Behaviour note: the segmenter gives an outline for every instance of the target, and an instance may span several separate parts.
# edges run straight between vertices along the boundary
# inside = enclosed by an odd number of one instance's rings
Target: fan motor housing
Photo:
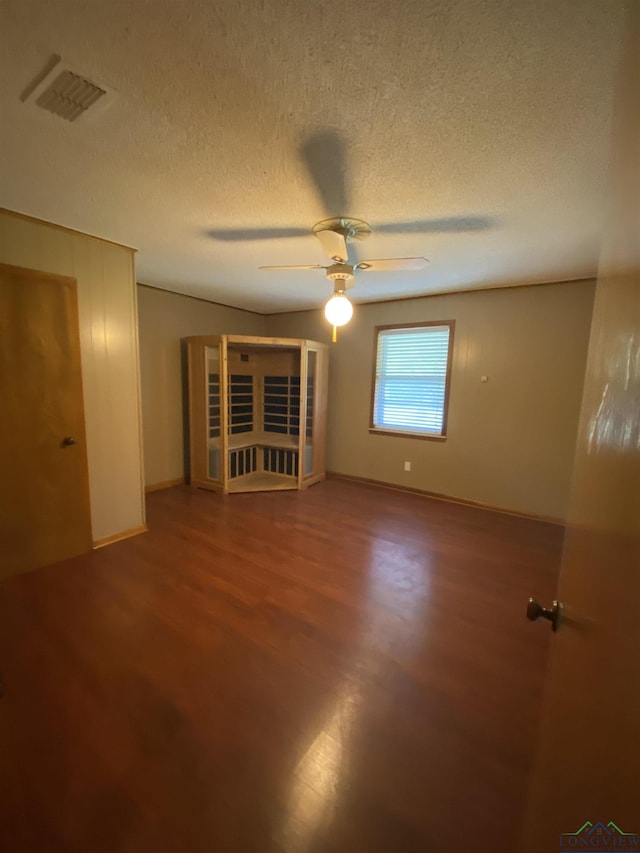
[[[346,264],[334,264],[326,268],[326,274],[328,279],[334,281],[336,290],[347,289],[353,286],[354,282],[354,269],[352,265]]]

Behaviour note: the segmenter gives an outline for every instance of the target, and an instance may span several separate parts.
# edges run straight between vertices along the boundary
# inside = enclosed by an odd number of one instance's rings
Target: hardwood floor
[[[0,588],[0,663],[4,676],[4,696],[0,702],[0,849],[9,853],[228,853],[468,853],[515,853],[550,634],[547,625],[527,623],[524,614],[527,595],[553,599],[563,533],[552,525],[329,479],[305,492],[254,493],[226,497],[182,486],[148,495],[148,533],[72,560],[5,581]]]

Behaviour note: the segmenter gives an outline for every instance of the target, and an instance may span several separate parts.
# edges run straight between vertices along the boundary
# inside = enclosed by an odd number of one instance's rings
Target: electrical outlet
[[[410,472],[411,470],[411,462],[409,461],[405,461],[404,464],[404,471],[406,472]]]

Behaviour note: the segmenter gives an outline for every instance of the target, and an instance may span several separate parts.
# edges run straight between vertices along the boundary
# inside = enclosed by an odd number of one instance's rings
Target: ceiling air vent
[[[86,110],[102,97],[106,95],[106,91],[70,71],[66,70],[57,76],[51,84],[36,100],[37,105],[69,121],[74,121]]]
[[[23,102],[43,109],[69,122],[73,122],[89,113],[93,116],[103,112],[104,108],[112,101],[114,93],[106,88],[91,81],[61,61],[60,57],[54,54],[47,64],[22,94],[21,98]]]

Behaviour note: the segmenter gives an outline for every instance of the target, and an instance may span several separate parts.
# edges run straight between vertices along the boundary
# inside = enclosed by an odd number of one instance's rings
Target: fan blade
[[[459,217],[451,217],[390,223],[381,223],[374,226],[377,233],[398,234],[431,233],[462,232],[470,232],[486,230],[494,224],[495,218],[483,216],[463,216]]]
[[[385,271],[408,270],[420,270],[426,267],[429,262],[425,257],[415,257],[413,258],[405,258],[366,260],[357,264],[356,269],[364,271]]]
[[[345,236],[337,231],[331,230],[323,230],[314,232],[320,241],[325,252],[329,258],[333,260],[346,262],[348,258],[348,251]]]
[[[218,229],[206,230],[205,235],[214,239],[225,242],[254,241],[309,236],[309,229],[282,227],[284,228],[258,228],[236,229]]]
[[[345,173],[346,173],[345,144],[337,132],[333,130],[318,130],[305,140],[300,147],[300,154],[315,185],[326,211],[327,216],[334,217],[347,215],[349,211]]]
[[[263,270],[315,270],[326,269],[326,267],[319,265],[293,265],[279,266],[261,266],[257,268]]]

